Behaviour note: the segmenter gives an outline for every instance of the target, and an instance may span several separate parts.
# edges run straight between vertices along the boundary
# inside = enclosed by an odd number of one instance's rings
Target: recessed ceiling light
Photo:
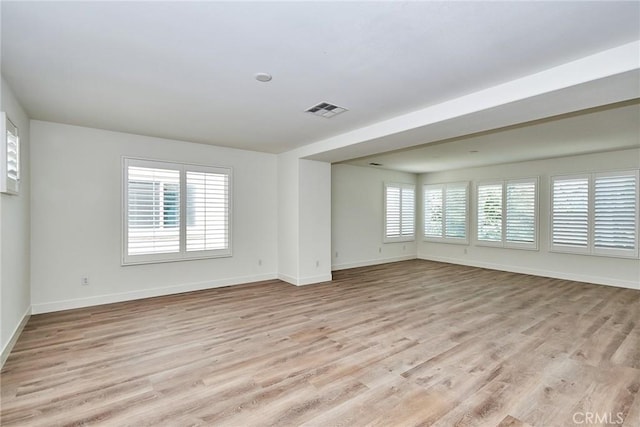
[[[270,74],[266,73],[258,73],[255,75],[255,79],[258,81],[263,82],[268,82],[272,80],[272,76]]]

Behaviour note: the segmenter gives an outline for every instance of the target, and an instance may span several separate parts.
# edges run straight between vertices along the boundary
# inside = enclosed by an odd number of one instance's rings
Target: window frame
[[[536,176],[522,178],[504,179],[481,181],[475,183],[475,197],[474,234],[474,245],[478,246],[537,251],[539,250],[539,221],[539,196],[540,178]],[[534,230],[533,234],[534,238],[534,242],[530,243],[511,241],[507,240],[507,223],[508,219],[507,200],[507,188],[509,184],[516,184],[519,183],[534,183]],[[479,200],[479,188],[486,185],[500,185],[502,197],[501,202],[501,239],[498,241],[480,240],[478,237],[479,227],[479,211],[480,207]]]
[[[439,184],[423,184],[422,201],[422,219],[423,223],[422,232],[423,241],[434,243],[444,243],[466,245],[470,244],[470,181],[462,181],[460,182],[455,182]],[[465,238],[451,237],[447,237],[446,230],[447,193],[450,188],[461,188],[463,186],[465,190]],[[425,194],[428,189],[441,189],[442,205],[441,236],[439,237],[426,235],[426,225],[425,221],[426,207],[426,199]]]
[[[549,182],[549,196],[550,200],[549,223],[549,252],[571,254],[606,257],[630,259],[638,259],[640,256],[640,169],[627,169],[623,170],[603,171],[576,174],[556,175],[551,176]],[[604,177],[626,176],[631,175],[635,177],[635,222],[634,249],[630,250],[614,248],[597,248],[595,245],[595,231],[596,227],[595,218],[595,182],[597,178]],[[554,244],[553,236],[554,224],[554,184],[556,180],[567,180],[570,179],[586,179],[588,187],[587,216],[587,243],[586,247],[572,247],[564,245],[558,245]]]
[[[416,197],[415,184],[390,182],[385,182],[383,188],[383,243],[408,242],[415,241],[416,233]],[[399,188],[400,192],[400,211],[399,215],[400,223],[400,234],[397,236],[388,236],[387,229],[387,212],[388,208],[387,197],[388,188]],[[413,193],[413,227],[411,235],[402,235],[403,224],[402,221],[403,213],[402,190],[405,189],[410,189]]]
[[[130,157],[122,157],[121,210],[121,266],[183,261],[231,257],[233,253],[233,171],[231,167],[214,166]],[[129,166],[148,168],[154,168],[179,171],[179,221],[178,225],[179,231],[179,251],[170,253],[128,255],[128,248],[128,202],[128,172]],[[187,182],[186,175],[187,171],[220,174],[228,175],[227,207],[227,247],[223,249],[192,251],[187,251],[187,223],[188,219],[187,204]],[[159,221],[163,221],[162,213]]]

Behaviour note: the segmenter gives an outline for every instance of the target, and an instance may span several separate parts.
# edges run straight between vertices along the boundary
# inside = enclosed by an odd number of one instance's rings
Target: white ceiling
[[[2,2],[2,72],[31,118],[175,139],[275,153],[290,150],[515,79],[640,39],[640,2],[164,2]],[[350,110],[330,120],[301,112],[321,100],[334,103]],[[261,84],[252,78],[256,72],[272,73],[273,81]]]
[[[415,148],[365,157],[345,162],[352,165],[367,166],[372,162],[381,164],[380,168],[416,173],[422,173],[551,158],[640,147],[640,103],[634,101],[567,115],[471,136],[463,137],[425,145]]]

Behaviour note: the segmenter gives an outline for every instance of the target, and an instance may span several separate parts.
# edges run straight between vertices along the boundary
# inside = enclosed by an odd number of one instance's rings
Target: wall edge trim
[[[0,353],[0,368],[4,367],[4,364],[8,358],[23,330],[31,316],[32,312],[32,307],[33,306],[29,305],[23,315],[20,321],[12,333],[10,338]]]

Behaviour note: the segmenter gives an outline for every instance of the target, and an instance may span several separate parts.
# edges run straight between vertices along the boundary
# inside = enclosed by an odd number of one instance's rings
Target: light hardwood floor
[[[1,425],[214,426],[402,426],[425,425],[456,426],[530,426],[601,425],[604,416],[611,426],[623,418],[625,426],[640,427],[640,291],[601,286],[417,260],[336,272],[332,283],[298,287],[274,281],[32,316],[1,373]],[[598,424],[581,423],[590,412]]]

